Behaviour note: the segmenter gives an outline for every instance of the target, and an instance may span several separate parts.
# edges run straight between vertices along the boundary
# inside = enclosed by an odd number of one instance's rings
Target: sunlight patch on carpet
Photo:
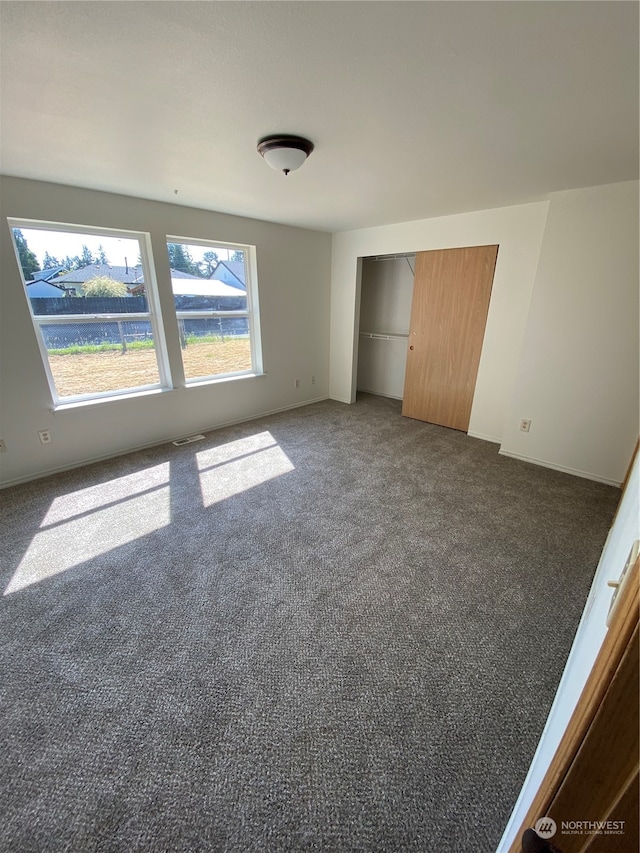
[[[52,503],[39,532],[35,535],[4,593],[11,594],[45,579],[59,574],[168,525],[170,521],[169,463],[165,463],[130,475],[56,498]]]
[[[167,462],[120,477],[60,496],[54,499],[40,527],[47,527],[60,522],[67,522],[72,518],[110,504],[128,500],[136,495],[153,490],[169,483],[171,465]]]
[[[266,431],[219,446],[196,453],[203,505],[207,507],[269,481],[293,470],[295,467],[270,433]]]

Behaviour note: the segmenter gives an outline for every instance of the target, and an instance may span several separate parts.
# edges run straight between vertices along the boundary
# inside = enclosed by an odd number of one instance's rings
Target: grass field
[[[159,377],[155,352],[149,349],[129,349],[125,354],[120,351],[84,352],[61,355],[49,354],[49,360],[59,397],[105,392],[158,383]],[[182,351],[185,374],[188,379],[251,369],[250,341],[246,338],[191,343]]]

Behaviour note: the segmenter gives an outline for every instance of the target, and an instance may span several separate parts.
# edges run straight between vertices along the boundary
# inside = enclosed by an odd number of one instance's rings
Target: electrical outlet
[[[7,452],[7,448],[6,443],[3,439],[0,439],[0,453],[5,452]]]
[[[294,380],[294,389],[296,390],[300,388],[300,380],[301,379],[297,378],[295,379]]]
[[[42,430],[38,432],[40,442],[44,445],[51,443],[52,439],[51,432],[48,430]]]
[[[530,430],[531,424],[531,420],[529,419],[522,419],[520,422],[520,431],[527,432],[531,431]]]

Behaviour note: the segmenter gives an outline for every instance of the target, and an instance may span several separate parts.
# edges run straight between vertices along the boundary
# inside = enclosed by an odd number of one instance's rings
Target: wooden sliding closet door
[[[497,245],[422,252],[416,255],[416,263],[402,413],[406,416],[464,431],[468,429],[498,249]]]

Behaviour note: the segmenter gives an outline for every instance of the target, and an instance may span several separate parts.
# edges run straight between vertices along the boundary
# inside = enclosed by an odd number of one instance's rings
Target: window
[[[148,265],[149,252],[144,234],[9,220],[14,244],[33,321],[55,404],[103,397],[169,386],[168,369],[164,355],[163,334]]]
[[[216,378],[261,372],[259,334],[257,319],[257,296],[254,289],[255,277],[252,273],[252,247],[168,237],[167,242],[172,287],[178,325],[186,383]]]

